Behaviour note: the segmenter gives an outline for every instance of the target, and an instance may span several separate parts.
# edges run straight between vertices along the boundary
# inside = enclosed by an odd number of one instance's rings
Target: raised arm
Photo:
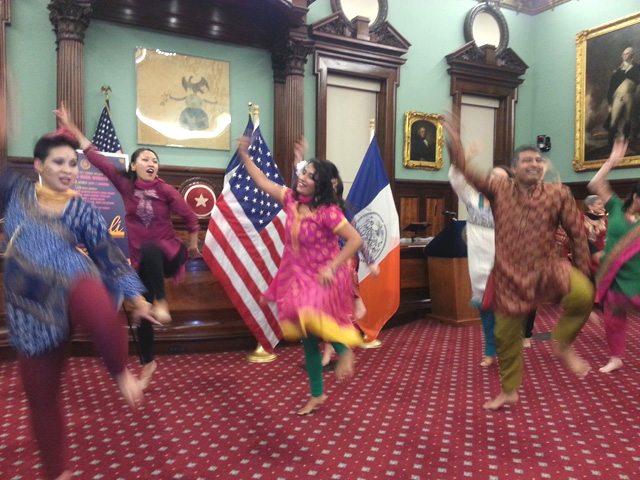
[[[587,186],[591,192],[599,196],[603,203],[606,204],[612,196],[613,192],[607,179],[609,172],[623,159],[628,146],[628,140],[624,139],[616,139],[609,157],[589,183]]]
[[[66,129],[75,136],[90,163],[100,170],[112,183],[118,191],[122,193],[132,188],[131,182],[123,176],[119,170],[108,159],[102,155],[71,119],[63,101],[60,107],[53,111],[58,120],[61,127]]]
[[[75,136],[79,143],[82,150],[84,150],[90,146],[91,142],[75,124],[71,119],[71,118],[64,102],[62,102],[59,108],[52,111],[58,120],[60,127],[65,128],[71,132]]]
[[[446,143],[449,156],[452,165],[456,167],[462,174],[469,184],[478,190],[483,191],[488,183],[489,177],[486,173],[479,172],[470,165],[469,158],[466,154],[461,140],[460,127],[460,122],[459,117],[453,115],[445,118],[443,125],[447,133]]]
[[[249,154],[248,148],[250,144],[250,138],[245,136],[238,139],[238,152],[243,163],[248,173],[259,188],[281,204],[282,200],[282,194],[283,186],[268,179],[264,173],[258,168],[250,157]]]

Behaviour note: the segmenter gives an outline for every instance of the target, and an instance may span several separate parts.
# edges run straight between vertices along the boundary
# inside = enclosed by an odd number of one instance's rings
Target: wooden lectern
[[[425,254],[428,258],[428,272],[431,300],[431,313],[428,317],[446,323],[454,325],[467,325],[479,323],[480,319],[478,310],[470,306],[471,292],[471,286],[469,276],[466,244],[463,238],[463,231],[466,221],[453,221],[442,230],[425,248]]]

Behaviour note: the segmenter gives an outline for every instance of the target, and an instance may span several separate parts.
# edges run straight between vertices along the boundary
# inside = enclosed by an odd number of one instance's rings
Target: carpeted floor
[[[594,371],[582,382],[562,368],[550,352],[550,343],[543,334],[525,353],[526,371],[519,404],[499,412],[485,412],[480,405],[499,391],[497,368],[481,369],[481,327],[458,328],[422,321],[383,331],[383,348],[357,352],[357,375],[347,384],[336,384],[333,373],[325,374],[328,402],[311,416],[297,417],[294,412],[305,403],[309,392],[300,347],[281,348],[276,363],[248,365],[242,352],[160,357],[160,367],[140,412],[132,412],[124,404],[97,358],[71,358],[64,384],[71,464],[78,479],[461,479],[640,479],[640,358],[638,346],[640,328],[635,317],[629,326],[626,363],[622,370],[608,375]],[[14,362],[0,363],[0,479],[29,480],[39,478],[38,458],[29,433],[27,410]],[[597,368],[607,360],[601,320],[594,314],[576,343],[580,352]],[[556,314],[551,309],[540,310],[535,332],[548,332]]]

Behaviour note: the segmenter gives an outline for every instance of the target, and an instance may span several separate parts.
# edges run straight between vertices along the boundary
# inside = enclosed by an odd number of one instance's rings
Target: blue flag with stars
[[[271,222],[281,209],[281,205],[257,187],[249,175],[236,152],[227,168],[226,173],[230,175],[229,183],[230,191],[236,198],[246,216],[252,223],[255,229],[259,231]],[[252,140],[248,149],[254,163],[265,175],[269,179],[283,186],[284,182],[272,157],[269,149],[258,126],[251,136]]]
[[[93,137],[92,142],[99,151],[113,153],[123,152],[121,145],[117,137],[115,129],[112,122],[108,108],[105,106],[102,111],[96,130]]]

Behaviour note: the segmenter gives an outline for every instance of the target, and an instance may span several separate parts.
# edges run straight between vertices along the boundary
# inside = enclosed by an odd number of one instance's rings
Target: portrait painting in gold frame
[[[135,56],[137,83],[137,106],[136,110],[138,137],[138,143],[144,144],[194,148],[226,150],[230,149],[230,114],[229,95],[230,71],[229,62],[221,61],[146,48],[137,48]]]
[[[424,169],[429,170],[438,170],[442,168],[443,162],[443,146],[444,142],[443,131],[443,116],[438,114],[431,114],[415,112],[405,112],[403,165],[408,168]]]
[[[609,156],[614,139],[621,136],[629,138],[629,147],[620,167],[640,165],[640,12],[594,28],[578,32],[576,40],[576,123],[574,171],[597,170]]]

